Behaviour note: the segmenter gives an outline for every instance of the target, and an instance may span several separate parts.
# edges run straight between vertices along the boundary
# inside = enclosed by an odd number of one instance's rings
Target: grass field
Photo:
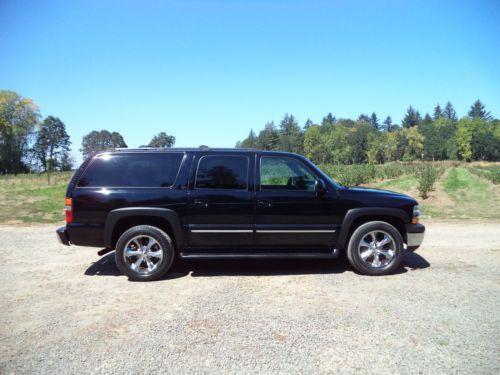
[[[363,184],[365,186],[401,192],[412,196],[418,199],[422,206],[424,218],[454,219],[458,220],[471,219],[500,220],[500,184],[495,184],[500,164],[486,163],[462,164],[451,162],[444,162],[438,165],[445,170],[436,183],[428,198],[424,200],[420,198],[417,189],[418,181],[414,174],[415,165],[406,165],[402,164],[378,166],[356,166],[352,169],[358,169],[361,175],[371,171],[371,181]],[[52,223],[64,221],[64,200],[67,184],[73,172],[52,173],[49,185],[46,174],[8,175],[0,176],[0,223],[18,224],[23,223]],[[344,175],[349,171],[349,166],[336,167],[330,166],[324,169],[334,178],[339,168]]]
[[[490,180],[473,175],[467,166],[449,167],[437,182],[428,199],[424,200],[419,197],[416,189],[417,179],[412,175],[408,175],[397,178],[393,180],[384,181],[368,184],[368,186],[400,192],[408,194],[418,199],[423,208],[423,217],[453,219],[490,219],[495,220],[500,219],[500,185],[493,184]]]
[[[0,176],[0,223],[50,223],[64,221],[64,199],[67,186],[73,172],[61,172],[51,174],[51,180],[49,185],[46,174],[6,175]]]

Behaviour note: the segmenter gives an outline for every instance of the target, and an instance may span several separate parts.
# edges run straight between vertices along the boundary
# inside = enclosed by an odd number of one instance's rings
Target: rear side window
[[[169,187],[174,183],[183,157],[183,153],[152,153],[150,154],[102,154],[97,156],[85,171],[83,175],[79,180],[78,187]]]
[[[248,158],[245,156],[225,156],[209,155],[203,157],[199,160],[195,182],[195,188],[210,189],[229,189],[246,190],[248,183]]]

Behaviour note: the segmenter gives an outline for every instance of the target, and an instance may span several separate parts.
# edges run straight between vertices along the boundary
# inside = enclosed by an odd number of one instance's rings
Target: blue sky
[[[250,128],[259,131],[270,120],[279,121],[285,113],[293,113],[302,125],[308,117],[317,122],[330,111],[337,117],[353,117],[374,111],[382,118],[389,114],[399,122],[410,103],[423,113],[450,99],[460,116],[464,115],[474,100],[480,98],[495,117],[500,117],[500,1],[337,1],[291,0],[79,1],[18,1],[0,0],[0,89],[14,90],[38,103],[43,116],[56,115],[64,121],[72,138],[74,154],[78,155],[82,136],[92,130],[106,129],[120,132],[129,146],[134,147],[147,143],[154,134],[164,131],[177,137],[177,146],[197,146],[201,144],[229,147],[247,135]]]

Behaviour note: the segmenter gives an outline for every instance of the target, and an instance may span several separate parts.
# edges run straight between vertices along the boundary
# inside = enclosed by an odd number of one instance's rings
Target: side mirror
[[[315,192],[319,195],[320,195],[326,192],[326,186],[323,180],[321,179],[317,179],[315,182]]]

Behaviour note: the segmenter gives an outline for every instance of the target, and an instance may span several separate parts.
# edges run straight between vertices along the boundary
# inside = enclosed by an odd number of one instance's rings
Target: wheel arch
[[[405,225],[411,221],[408,215],[404,210],[391,208],[356,208],[348,211],[344,217],[338,238],[338,245],[340,249],[345,249],[348,243],[349,238],[354,230],[361,225],[367,222],[374,221],[381,221],[386,222],[394,226],[400,233],[404,241],[406,238],[406,229]]]
[[[105,247],[114,249],[120,235],[130,228],[139,225],[151,225],[163,230],[170,236],[174,244],[177,249],[184,247],[185,242],[180,221],[178,215],[174,210],[161,208],[139,207],[132,207],[130,208],[122,208],[111,211],[107,216],[104,228],[104,239]]]

